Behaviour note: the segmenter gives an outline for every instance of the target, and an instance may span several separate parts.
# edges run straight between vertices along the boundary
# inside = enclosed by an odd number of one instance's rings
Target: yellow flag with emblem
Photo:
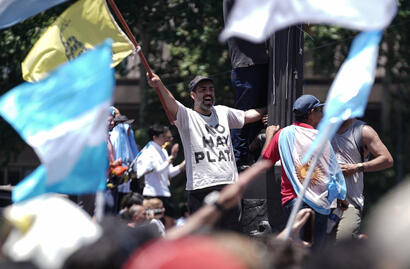
[[[57,19],[46,31],[35,44],[22,63],[22,71],[23,79],[30,82],[40,80],[48,75],[48,73],[64,62],[74,59],[80,54],[103,42],[107,38],[113,39],[113,58],[112,67],[117,65],[126,57],[132,53],[135,49],[131,42],[122,30],[118,26],[108,8],[105,0],[80,0],[75,3],[65,10]]]

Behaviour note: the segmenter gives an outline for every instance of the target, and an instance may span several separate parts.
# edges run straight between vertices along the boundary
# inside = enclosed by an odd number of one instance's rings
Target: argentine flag
[[[326,141],[323,151],[316,157],[318,158],[304,196],[303,201],[320,214],[328,215],[330,212],[330,206],[335,199],[344,200],[346,195],[346,187],[345,180],[330,143]],[[279,150],[282,162],[282,166],[297,195],[301,194],[303,189],[304,181],[308,180],[308,172],[313,163],[309,162],[305,164],[301,161],[304,154],[318,134],[318,130],[291,125],[282,130],[279,137]]]
[[[11,90],[0,98],[0,115],[8,121],[28,144],[33,147],[42,164],[14,188],[12,195],[13,202],[19,202],[46,192],[54,192],[70,194],[91,193],[105,188],[106,171],[108,166],[107,137],[107,119],[112,101],[114,85],[114,75],[110,65],[112,60],[111,41],[107,40],[95,49],[91,50],[72,61],[59,67],[51,76],[37,83],[24,83]]]

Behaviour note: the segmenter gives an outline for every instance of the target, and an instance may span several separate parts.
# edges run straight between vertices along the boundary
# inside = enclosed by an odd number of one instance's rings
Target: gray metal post
[[[303,76],[303,55],[304,37],[302,29],[302,24],[276,32],[270,39],[270,60],[268,102],[269,125],[278,125],[285,127],[293,122],[292,106],[295,99],[302,94]],[[250,234],[259,234],[271,228],[273,232],[278,232],[284,228],[286,224],[281,204],[280,186],[281,180],[281,170],[280,166],[275,166],[252,182],[248,187],[244,195],[242,224],[244,232]],[[271,227],[265,227],[268,220]]]
[[[302,25],[297,25],[277,32],[271,37],[270,44],[270,71],[271,77],[269,81],[268,104],[268,112],[269,116],[268,125],[278,125],[282,128],[292,123],[294,120],[292,109],[293,104],[296,98],[302,94],[303,78],[303,55],[304,37]],[[281,179],[281,170],[280,166],[276,166],[265,174],[267,190],[268,214],[270,223],[274,231],[278,231],[285,227],[286,221],[283,214],[281,203],[280,187]]]

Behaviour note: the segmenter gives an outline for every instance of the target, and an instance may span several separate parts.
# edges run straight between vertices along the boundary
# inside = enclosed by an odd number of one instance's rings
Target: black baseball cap
[[[294,112],[296,116],[303,116],[309,114],[311,110],[325,105],[319,101],[315,96],[311,95],[301,95],[294,103],[293,108],[293,112]]]
[[[213,80],[211,78],[204,76],[197,75],[193,80],[191,80],[188,86],[189,88],[189,92],[190,92],[195,89],[198,84],[203,81],[211,81],[213,84]]]
[[[128,119],[127,116],[123,115],[118,115],[120,116],[115,117],[113,120],[115,124],[122,123],[130,124],[131,125],[134,121],[134,119]]]

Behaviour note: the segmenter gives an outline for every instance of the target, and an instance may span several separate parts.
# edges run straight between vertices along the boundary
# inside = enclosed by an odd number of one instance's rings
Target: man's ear
[[[195,92],[193,91],[190,92],[190,96],[194,101],[195,99]]]

